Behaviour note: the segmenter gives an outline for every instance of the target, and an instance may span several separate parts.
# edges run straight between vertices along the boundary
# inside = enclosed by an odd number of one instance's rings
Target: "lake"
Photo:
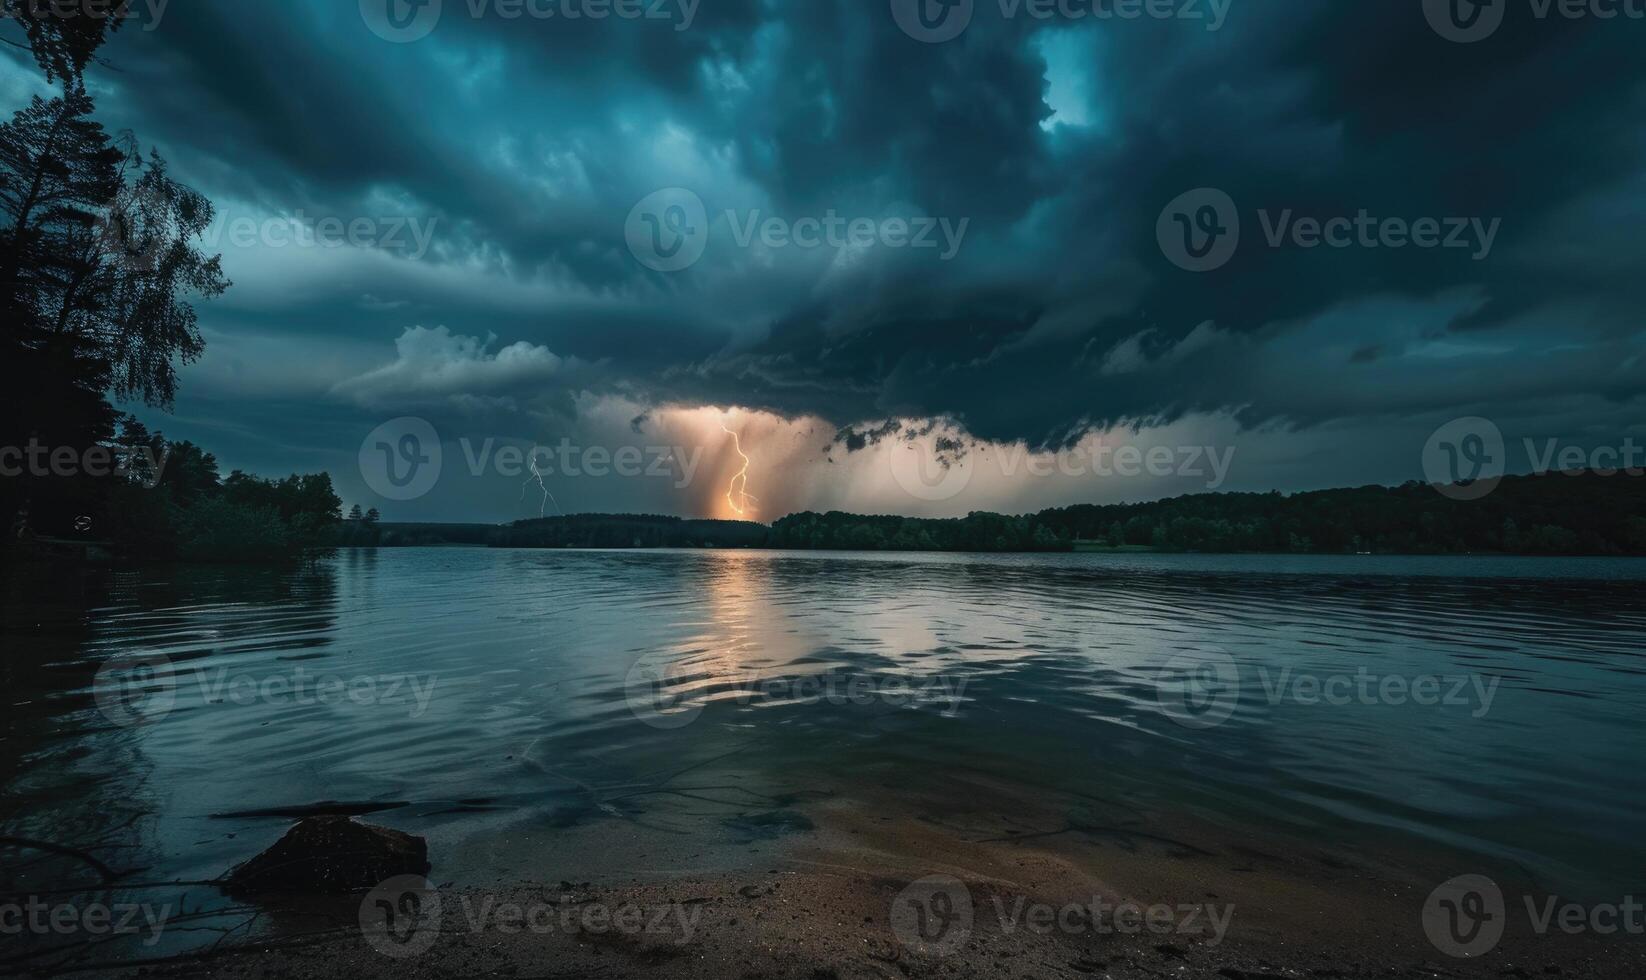
[[[0,743],[0,833],[67,844],[152,880],[211,879],[270,844],[300,812],[324,801],[429,839],[436,883],[663,876],[769,865],[838,832],[842,814],[1026,835],[1122,829],[1195,848],[1258,840],[1435,882],[1462,871],[1518,876],[1564,895],[1614,899],[1636,886],[1645,855],[1641,718],[1646,715],[1646,561],[1586,559],[522,551],[446,548],[346,552],[301,570],[164,567],[9,577],[5,588],[5,715]],[[80,882],[87,870],[69,856],[35,856],[15,871],[32,887]]]

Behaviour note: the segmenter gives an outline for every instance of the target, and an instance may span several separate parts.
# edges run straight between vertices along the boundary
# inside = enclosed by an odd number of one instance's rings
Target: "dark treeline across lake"
[[[1018,516],[982,513],[946,520],[839,513],[790,515],[768,526],[748,522],[693,520],[647,515],[579,515],[523,521],[507,526],[408,524],[384,526],[376,540],[384,545],[470,544],[525,548],[772,548],[794,550],[1023,552],[1069,551],[1084,547],[1141,548],[1172,552],[1341,554],[1346,553],[1419,554],[1646,555],[1646,479],[1585,473],[1508,478],[1483,500],[1454,500],[1425,484],[1318,491],[1291,495],[1243,493],[1204,494],[1139,504],[1081,505]]]

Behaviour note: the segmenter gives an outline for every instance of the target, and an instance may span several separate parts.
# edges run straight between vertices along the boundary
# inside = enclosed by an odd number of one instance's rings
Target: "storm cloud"
[[[91,81],[103,118],[156,146],[230,218],[388,223],[412,219],[433,230],[424,251],[399,250],[374,239],[330,245],[221,240],[234,291],[202,310],[209,354],[186,372],[176,419],[156,423],[208,443],[238,434],[223,456],[267,466],[340,465],[370,422],[404,412],[527,440],[577,428],[595,403],[646,413],[733,406],[819,430],[818,456],[842,460],[942,423],[974,444],[1064,448],[1102,431],[1196,424],[1222,434],[1365,432],[1376,472],[1324,462],[1311,480],[1280,464],[1247,476],[1251,486],[1414,477],[1421,438],[1446,418],[1481,413],[1518,432],[1616,439],[1638,428],[1645,305],[1646,22],[1563,15],[1513,1],[1492,37],[1458,44],[1419,1],[1176,0],[1166,16],[1120,16],[1127,4],[975,0],[964,32],[934,44],[899,27],[896,1],[738,0],[629,4],[444,0],[413,37],[387,37],[370,1],[224,4],[172,0],[158,20],[119,32]],[[1200,188],[1225,194],[1240,224],[1238,243],[1218,267],[1194,272],[1173,260],[1167,205]],[[692,235],[700,256],[667,272],[635,245],[637,219],[646,234]],[[919,229],[944,223],[965,230],[953,249],[918,247]],[[637,216],[637,206],[662,191],[703,208]],[[32,65],[10,52],[5,90],[29,92]],[[1446,247],[1454,222],[1494,230],[1489,249],[1477,234]],[[1192,237],[1204,215],[1194,209],[1180,225]]]

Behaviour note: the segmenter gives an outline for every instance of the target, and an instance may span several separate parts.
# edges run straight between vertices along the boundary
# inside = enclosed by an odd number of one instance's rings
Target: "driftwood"
[[[210,814],[211,819],[283,818],[298,820],[323,816],[360,816],[402,808],[412,805],[407,801],[371,802],[346,802],[324,801],[317,804],[236,811]]]
[[[50,842],[18,837],[0,836],[0,846],[17,847],[70,857],[77,859],[98,873],[104,882],[116,881],[132,872],[116,872],[103,862],[92,855],[80,849]]]

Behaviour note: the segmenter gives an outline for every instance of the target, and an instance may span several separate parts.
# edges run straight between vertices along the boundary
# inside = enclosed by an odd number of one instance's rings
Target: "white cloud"
[[[332,392],[366,405],[401,402],[451,401],[461,405],[477,399],[489,400],[553,383],[568,362],[546,348],[521,341],[492,352],[495,335],[482,338],[453,334],[444,326],[429,328],[418,326],[407,329],[396,342],[396,358],[392,362],[335,385]]]

